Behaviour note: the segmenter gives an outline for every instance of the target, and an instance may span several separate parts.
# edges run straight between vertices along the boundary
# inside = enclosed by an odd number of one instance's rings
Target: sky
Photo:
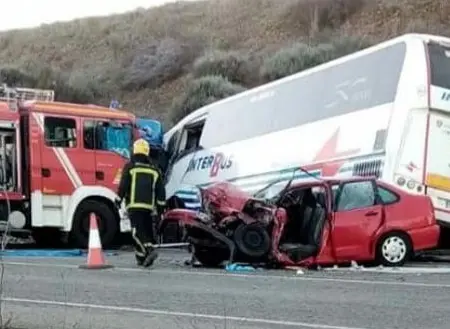
[[[50,23],[58,21],[66,21],[82,17],[107,15],[129,11],[141,7],[145,8],[159,5],[170,2],[175,2],[175,0],[77,0],[73,1],[53,0],[0,0],[2,3],[1,10],[2,14],[0,20],[0,31],[12,29],[34,27],[44,23]]]

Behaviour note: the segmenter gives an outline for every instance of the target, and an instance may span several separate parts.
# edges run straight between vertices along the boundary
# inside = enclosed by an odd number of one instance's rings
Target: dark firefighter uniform
[[[117,202],[119,206],[123,199],[130,219],[132,231],[132,235],[135,245],[135,252],[137,263],[146,267],[151,266],[158,256],[154,246],[155,242],[155,238],[153,230],[154,219],[163,212],[165,204],[165,190],[161,173],[157,166],[151,163],[149,158],[150,148],[149,144],[143,139],[139,139],[134,142],[132,160],[126,164],[123,169],[118,191],[118,198]]]

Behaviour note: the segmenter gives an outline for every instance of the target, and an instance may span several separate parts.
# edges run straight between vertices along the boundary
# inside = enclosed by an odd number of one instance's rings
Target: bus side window
[[[170,160],[175,154],[176,152],[177,143],[180,135],[180,131],[176,131],[170,138],[167,144],[167,149],[166,149],[168,157],[169,157]]]
[[[195,151],[201,149],[200,141],[205,121],[195,122],[197,123],[185,126],[182,132],[181,137],[181,141],[180,141],[176,157],[179,158],[185,155]]]

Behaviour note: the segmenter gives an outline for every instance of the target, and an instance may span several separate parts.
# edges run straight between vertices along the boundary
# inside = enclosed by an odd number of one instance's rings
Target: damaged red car
[[[196,211],[180,208],[167,211],[160,224],[160,231],[170,222],[176,222],[183,228],[186,239],[192,246],[195,258],[205,266],[216,266],[225,261],[233,262],[260,263],[276,266],[308,266],[371,261],[388,266],[401,266],[418,251],[435,248],[439,239],[439,227],[436,222],[431,201],[427,196],[409,193],[375,178],[361,177],[346,178],[317,178],[274,182],[251,196],[229,182],[217,183],[201,190],[202,211]]]

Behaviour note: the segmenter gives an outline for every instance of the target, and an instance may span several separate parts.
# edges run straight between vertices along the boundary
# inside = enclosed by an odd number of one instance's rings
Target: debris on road
[[[305,274],[305,268],[300,266],[287,266],[283,268],[286,270],[296,271],[296,275],[301,275]]]
[[[253,266],[243,264],[233,263],[231,264],[227,264],[225,268],[226,271],[233,272],[252,272],[256,270]]]
[[[363,270],[364,268],[365,267],[361,265],[357,265],[359,264],[355,261],[353,259],[351,262],[351,269],[354,270]]]
[[[0,243],[2,243],[6,238],[7,245],[32,245],[35,243],[33,239],[30,237],[26,239],[22,238],[18,238],[10,235],[4,236],[3,233],[0,237]]]

